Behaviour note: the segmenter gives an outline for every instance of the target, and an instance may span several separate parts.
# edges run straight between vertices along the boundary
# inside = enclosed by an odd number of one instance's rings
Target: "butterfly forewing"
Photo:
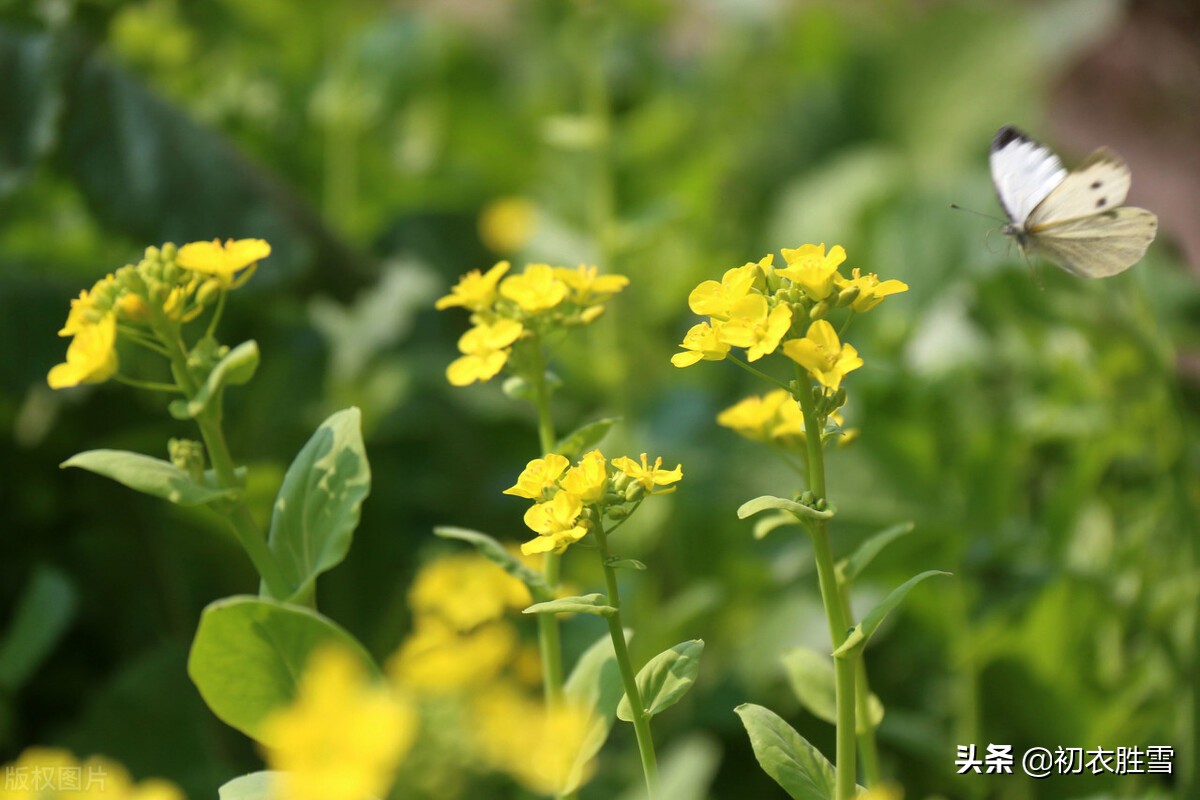
[[[1038,234],[1029,238],[1034,250],[1074,275],[1091,278],[1107,277],[1122,272],[1141,260],[1157,232],[1157,216],[1142,208],[1123,207],[1100,213],[1048,225]]]
[[[991,146],[989,159],[992,175],[999,200],[1010,220],[1018,226],[1023,225],[1030,214],[1052,191],[1062,183],[1067,174],[1060,161],[1051,151],[1011,126],[1006,126],[998,131]]]
[[[1070,172],[1032,211],[1025,221],[1025,228],[1029,233],[1038,234],[1059,223],[1099,214],[1119,208],[1124,202],[1131,183],[1130,171],[1121,158],[1107,149],[1102,149],[1095,152],[1078,167]]]

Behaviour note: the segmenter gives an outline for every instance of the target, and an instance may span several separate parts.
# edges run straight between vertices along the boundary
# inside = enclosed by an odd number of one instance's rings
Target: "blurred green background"
[[[185,675],[185,655],[201,609],[214,598],[255,590],[256,577],[231,536],[203,518],[57,464],[79,450],[113,446],[163,457],[168,436],[195,435],[165,413],[165,400],[113,384],[52,394],[44,377],[66,348],[56,336],[72,297],[152,244],[230,237],[266,237],[275,252],[226,310],[222,339],[259,341],[264,363],[253,383],[230,393],[227,417],[234,454],[249,464],[263,519],[286,464],[328,412],[361,405],[375,485],[349,559],[320,582],[321,609],[385,657],[407,631],[406,588],[417,565],[450,546],[431,536],[433,524],[458,524],[516,540],[523,506],[500,494],[536,450],[531,412],[490,384],[455,390],[443,378],[466,319],[431,307],[460,274],[500,260],[596,263],[633,279],[603,320],[558,353],[560,432],[598,416],[623,415],[604,452],[650,452],[685,465],[681,491],[624,527],[619,549],[651,566],[627,581],[638,661],[687,637],[708,642],[698,688],[655,725],[661,748],[699,751],[714,769],[711,798],[782,797],[756,764],[733,707],[747,700],[772,707],[831,755],[833,729],[802,711],[786,682],[779,655],[794,645],[828,646],[805,537],[784,529],[757,543],[733,511],[747,498],[797,488],[785,466],[714,423],[716,412],[762,387],[726,363],[676,370],[667,361],[692,321],[685,298],[694,284],[770,252],[808,242],[843,243],[853,265],[911,285],[850,329],[866,366],[848,379],[847,423],[863,435],[829,464],[838,552],[891,523],[911,518],[917,525],[855,587],[861,611],[918,569],[950,569],[956,577],[923,585],[873,642],[866,659],[887,715],[879,732],[886,772],[913,798],[1199,797],[1196,629],[1200,306],[1195,215],[1200,202],[1200,28],[1193,2],[855,2],[526,0],[297,3],[286,0],[0,1],[0,762],[35,742],[112,755],[138,774],[171,777],[198,799],[261,763],[251,743],[210,715]],[[948,204],[999,214],[985,160],[992,134],[1012,122],[1059,150],[1069,167],[1101,144],[1117,148],[1134,169],[1133,202],[1159,213],[1163,229],[1144,262],[1118,278],[1093,283],[1022,263],[987,221]],[[955,744],[1175,747],[1173,776],[955,776]],[[638,781],[631,732],[618,727],[584,799],[613,798]],[[537,208],[529,235],[506,245],[480,233],[480,214],[510,196]],[[566,625],[570,653],[600,635],[593,619]]]

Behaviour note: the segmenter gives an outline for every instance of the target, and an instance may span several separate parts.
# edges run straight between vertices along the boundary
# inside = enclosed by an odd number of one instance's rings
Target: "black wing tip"
[[[1017,128],[1011,125],[1005,125],[998,130],[993,140],[991,148],[993,152],[1001,149],[1014,142],[1032,142],[1033,140],[1023,132]]]

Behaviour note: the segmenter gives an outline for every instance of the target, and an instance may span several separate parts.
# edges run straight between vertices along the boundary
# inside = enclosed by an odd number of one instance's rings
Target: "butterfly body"
[[[1074,170],[1068,172],[1050,150],[1009,125],[997,132],[991,147],[989,159],[996,192],[1010,222],[1001,230],[1015,240],[1024,253],[1038,254],[1077,276],[1095,278],[1118,274],[1139,261],[1157,233],[1157,216],[1143,209],[1122,206],[1131,184],[1130,171],[1120,157],[1105,148],[1096,151]]]

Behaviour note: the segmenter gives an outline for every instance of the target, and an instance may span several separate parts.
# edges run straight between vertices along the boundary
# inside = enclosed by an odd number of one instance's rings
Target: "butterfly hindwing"
[[[1141,260],[1157,232],[1157,216],[1151,212],[1141,208],[1123,207],[1063,222],[1047,224],[1039,233],[1030,237],[1031,246],[1037,252],[1076,276],[1091,278],[1107,277],[1121,272]]]
[[[1056,223],[1104,213],[1119,208],[1124,202],[1131,183],[1130,171],[1122,159],[1110,151],[1102,149],[1097,151],[1071,172],[1031,212],[1024,224],[1028,233],[1037,234],[1043,229]]]
[[[1010,125],[999,130],[991,145],[989,160],[993,179],[999,200],[1010,220],[1017,225],[1022,225],[1033,210],[1061,183],[1067,174],[1060,161],[1051,151]]]

